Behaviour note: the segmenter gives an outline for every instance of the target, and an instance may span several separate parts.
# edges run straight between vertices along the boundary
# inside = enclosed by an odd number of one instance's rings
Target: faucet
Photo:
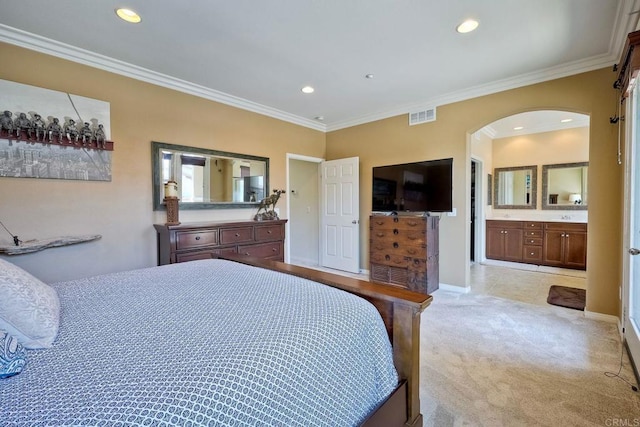
[[[570,220],[571,218],[571,216],[569,215],[563,215],[562,214],[561,219],[566,220]]]

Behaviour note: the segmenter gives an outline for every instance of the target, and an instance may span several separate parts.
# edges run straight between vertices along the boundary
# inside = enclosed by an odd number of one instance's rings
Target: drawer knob
[[[400,245],[396,242],[394,242],[393,245],[394,248],[398,248],[399,246]]]
[[[398,229],[394,229],[393,232],[394,235],[396,235],[400,232],[399,231]]]
[[[390,256],[389,255],[385,255],[385,260],[389,261],[390,260]]]
[[[533,256],[535,254],[532,252],[529,254]]]
[[[239,233],[235,233],[235,236],[238,237],[241,235]]]
[[[245,256],[246,254],[247,256],[251,254],[249,252],[245,252]]]
[[[272,230],[268,230],[267,232],[268,234],[272,234]]]
[[[201,238],[201,236],[197,236],[196,235],[195,240],[200,240]]]
[[[277,248],[272,248],[273,253],[274,252],[277,252]]]

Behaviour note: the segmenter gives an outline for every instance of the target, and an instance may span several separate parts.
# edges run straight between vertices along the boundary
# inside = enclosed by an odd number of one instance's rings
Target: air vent
[[[409,125],[411,126],[429,122],[432,122],[436,120],[436,108],[434,107],[423,110],[409,113]]]

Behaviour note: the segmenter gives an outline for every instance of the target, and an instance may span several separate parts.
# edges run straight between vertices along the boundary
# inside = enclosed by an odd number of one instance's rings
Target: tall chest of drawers
[[[439,217],[387,216],[370,216],[370,279],[375,282],[388,284],[423,293],[431,293],[438,289],[439,285]]]
[[[187,223],[176,225],[155,224],[158,240],[158,265],[185,262],[194,260],[215,258],[218,254],[238,253],[261,258],[283,261],[284,257],[285,224],[287,220],[271,220],[267,221],[226,221],[195,223]]]

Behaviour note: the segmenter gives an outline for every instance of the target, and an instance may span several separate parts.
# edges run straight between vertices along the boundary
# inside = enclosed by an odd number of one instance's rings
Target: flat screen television
[[[452,190],[453,158],[442,159],[377,167],[373,167],[372,202],[372,212],[451,212],[453,207],[452,200]]]

